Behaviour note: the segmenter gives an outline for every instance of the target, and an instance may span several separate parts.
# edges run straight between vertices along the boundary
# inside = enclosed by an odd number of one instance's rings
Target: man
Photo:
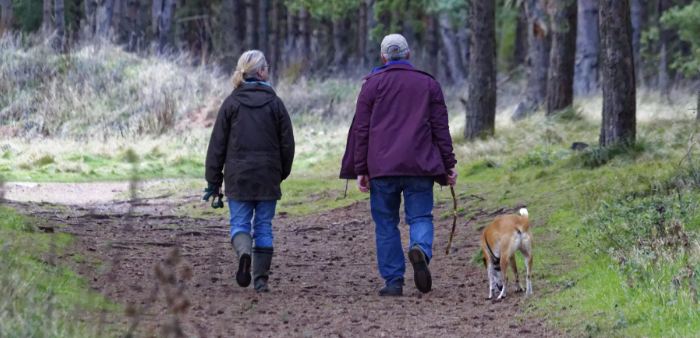
[[[398,225],[400,221],[399,214],[402,192],[404,197],[406,222],[410,227],[409,259],[413,267],[415,284],[419,291],[426,293],[431,290],[432,280],[428,265],[432,256],[433,230],[433,186],[435,181],[442,185],[455,185],[457,175],[454,169],[456,163],[449,131],[447,110],[439,83],[429,74],[416,69],[408,62],[410,51],[404,37],[398,34],[391,34],[384,38],[381,45],[381,57],[385,65],[374,70],[372,74],[366,77],[357,101],[356,111],[349,135],[340,175],[341,179],[357,179],[359,191],[370,194],[371,211],[375,226],[378,266],[386,285],[378,292],[382,296],[400,296],[403,292],[405,261]]]

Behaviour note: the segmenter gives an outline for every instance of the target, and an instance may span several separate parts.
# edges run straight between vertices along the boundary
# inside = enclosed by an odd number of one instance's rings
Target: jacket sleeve
[[[432,94],[430,106],[430,122],[432,130],[432,135],[433,141],[438,147],[445,169],[454,168],[457,162],[454,155],[452,141],[449,129],[449,120],[447,110],[442,91],[438,82],[436,81],[432,81],[431,89]]]
[[[369,175],[367,160],[368,156],[369,137],[371,116],[376,95],[376,81],[367,80],[363,85],[357,101],[354,122],[353,131],[355,135],[354,164],[355,173],[358,175]]]
[[[223,182],[223,171],[226,160],[227,149],[230,131],[230,119],[236,107],[226,100],[222,105],[217,115],[210,140],[207,152],[205,168],[205,177],[207,182],[213,185],[221,187]]]
[[[278,110],[279,122],[278,137],[280,144],[280,152],[282,167],[282,180],[287,179],[291,173],[293,161],[295,153],[295,142],[291,120],[282,100],[278,99]]]

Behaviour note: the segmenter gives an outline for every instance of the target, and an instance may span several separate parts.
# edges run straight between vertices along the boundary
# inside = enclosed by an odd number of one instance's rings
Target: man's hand
[[[458,174],[454,168],[452,168],[448,170],[447,175],[447,183],[451,186],[449,187],[454,187],[456,183]]]
[[[369,187],[370,183],[369,176],[365,175],[359,175],[357,180],[358,184],[358,189],[363,193],[369,193]]]

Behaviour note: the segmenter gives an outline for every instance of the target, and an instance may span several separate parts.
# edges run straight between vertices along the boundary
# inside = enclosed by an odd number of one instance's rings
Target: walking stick
[[[457,220],[457,200],[454,189],[453,187],[450,187],[451,192],[453,199],[453,216],[454,216],[453,220],[453,224],[451,233],[446,251],[446,255],[449,255],[449,251],[452,243],[452,241],[455,231]]]

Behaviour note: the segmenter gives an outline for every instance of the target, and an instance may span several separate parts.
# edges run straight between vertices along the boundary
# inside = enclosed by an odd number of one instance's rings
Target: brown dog
[[[526,285],[527,289],[527,295],[532,295],[531,273],[533,258],[533,239],[530,229],[530,223],[527,209],[523,208],[520,211],[521,216],[513,215],[506,215],[499,217],[490,224],[482,233],[481,244],[484,255],[484,262],[488,272],[489,282],[489,295],[488,299],[492,299],[497,286],[501,292],[497,299],[506,299],[507,279],[507,268],[510,263],[516,281],[516,292],[522,292],[515,257],[516,251],[520,251],[526,259],[527,275]]]

